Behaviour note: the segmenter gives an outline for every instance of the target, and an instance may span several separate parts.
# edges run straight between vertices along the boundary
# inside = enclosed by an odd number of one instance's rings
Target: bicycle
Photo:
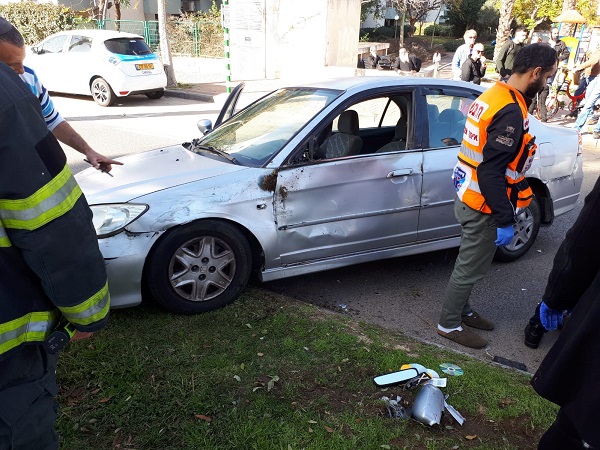
[[[569,101],[566,107],[571,113],[581,107],[582,102],[585,97],[585,90],[582,94],[576,95],[572,95],[570,91],[570,86],[572,81],[569,76],[568,78],[569,70],[566,66],[562,66],[556,75],[549,94],[546,99],[547,119],[551,119],[557,114],[559,109],[564,106],[564,102],[560,98],[561,95],[569,97]],[[536,109],[536,117],[540,120],[539,105]]]

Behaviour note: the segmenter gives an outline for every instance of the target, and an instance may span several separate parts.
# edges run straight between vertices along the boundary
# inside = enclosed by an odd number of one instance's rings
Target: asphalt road
[[[543,292],[555,252],[582,206],[584,197],[591,189],[600,172],[600,150],[590,135],[584,135],[584,183],[579,201],[575,210],[556,219],[551,227],[542,229],[532,250],[516,263],[494,263],[490,272],[475,288],[471,297],[474,308],[495,322],[497,328],[491,332],[479,332],[491,343],[485,350],[470,350],[438,336],[435,331],[443,294],[457,254],[456,249],[387,260],[266,283],[262,287],[274,292],[318,305],[402,332],[415,338],[484,359],[490,359],[495,355],[525,364],[530,373],[535,370],[556,338],[557,332],[547,333],[537,351],[527,348],[523,343],[523,330]],[[86,139],[99,152],[116,157],[191,140],[200,135],[195,124],[199,118],[215,119],[221,105],[173,98],[151,101],[142,96],[123,99],[118,105],[108,108],[99,107],[88,97],[61,96],[53,95],[55,103],[61,113]],[[70,164],[74,172],[86,168],[83,157],[75,151],[66,149]]]
[[[551,227],[542,228],[533,247],[524,257],[513,263],[494,262],[489,273],[473,290],[470,300],[473,308],[495,322],[496,328],[492,332],[476,331],[488,340],[490,346],[481,350],[468,349],[439,336],[436,331],[443,295],[458,252],[454,249],[363,264],[335,270],[265,283],[264,287],[274,292],[341,312],[369,322],[402,332],[414,338],[486,360],[499,356],[525,365],[528,372],[534,372],[557,337],[559,332],[547,332],[539,348],[534,350],[524,346],[524,329],[543,293],[556,251],[581,209],[585,195],[591,190],[600,173],[600,147],[590,135],[584,135],[584,181],[580,197],[574,210],[557,218]]]

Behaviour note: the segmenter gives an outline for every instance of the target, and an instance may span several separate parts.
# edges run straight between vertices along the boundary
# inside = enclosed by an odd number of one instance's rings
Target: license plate
[[[154,67],[153,63],[145,63],[143,64],[135,64],[136,70],[144,70],[153,69]]]

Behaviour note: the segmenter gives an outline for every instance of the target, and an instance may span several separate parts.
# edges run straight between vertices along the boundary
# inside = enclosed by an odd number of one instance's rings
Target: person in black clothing
[[[472,52],[470,56],[461,67],[462,72],[461,76],[461,80],[479,85],[486,72],[486,59],[483,54],[484,48],[483,44],[478,43],[473,46]]]
[[[523,27],[520,27],[515,30],[515,35],[513,39],[508,39],[501,47],[496,58],[496,70],[500,75],[501,81],[506,82],[511,75],[515,59],[518,53],[523,47],[528,34],[527,29]]]
[[[394,65],[394,69],[398,72],[417,72],[418,70],[415,64],[414,60],[414,56],[409,54],[406,48],[399,48],[399,55]]]
[[[542,122],[547,122],[547,117],[546,100],[549,94],[550,88],[556,75],[556,71],[548,80],[546,85],[540,93],[534,97],[529,108],[529,113],[533,115],[538,107],[538,101],[539,103],[539,117]],[[558,65],[565,64],[567,63],[569,56],[569,50],[564,42],[558,38],[559,33],[557,28],[553,28],[551,32],[551,36],[547,44],[552,47],[556,51],[558,60],[559,61]]]
[[[556,342],[545,357],[530,383],[539,395],[560,406],[555,422],[540,439],[538,450],[600,448],[600,429],[598,425],[598,406],[600,402],[600,390],[597,383],[597,375],[600,370],[600,359],[597,352],[600,344],[600,247],[600,178],[585,199],[584,206],[557,252],[539,310],[539,319],[546,329],[555,329],[562,323],[563,310],[572,310]]]

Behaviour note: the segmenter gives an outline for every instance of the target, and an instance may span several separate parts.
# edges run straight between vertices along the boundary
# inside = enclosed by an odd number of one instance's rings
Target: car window
[[[60,53],[63,51],[64,45],[68,37],[67,35],[59,35],[48,39],[41,44],[39,48],[41,51],[38,53]]]
[[[398,105],[392,101],[386,96],[368,100],[352,105],[351,109],[357,112],[358,116],[360,130],[364,129],[384,127],[395,127],[402,114]],[[333,122],[332,131],[339,131],[338,126],[339,115]]]
[[[340,95],[342,91],[308,88],[293,88],[289,89],[281,89],[255,102],[235,115],[199,141],[197,147],[190,150],[202,152],[202,147],[212,147],[229,153],[241,164],[253,166],[260,166],[269,160],[286,145],[288,141],[300,131],[318,113]]]
[[[317,128],[304,148],[299,148],[298,152],[290,159],[290,163],[303,163],[313,160],[326,160],[350,156],[401,151],[414,148],[414,140],[412,130],[412,92],[399,92],[394,94],[383,95],[358,102],[349,106],[332,120],[325,121]]]
[[[146,55],[152,53],[150,49],[146,44],[142,38],[117,38],[104,41],[105,46],[110,52],[121,55]]]
[[[436,95],[426,95],[428,124],[429,128],[429,147],[433,148],[459,145],[462,139],[463,132],[467,114],[473,99],[464,97],[436,94]]]
[[[91,49],[92,40],[90,37],[77,35],[73,35],[69,44],[68,51],[71,52],[89,52]]]

